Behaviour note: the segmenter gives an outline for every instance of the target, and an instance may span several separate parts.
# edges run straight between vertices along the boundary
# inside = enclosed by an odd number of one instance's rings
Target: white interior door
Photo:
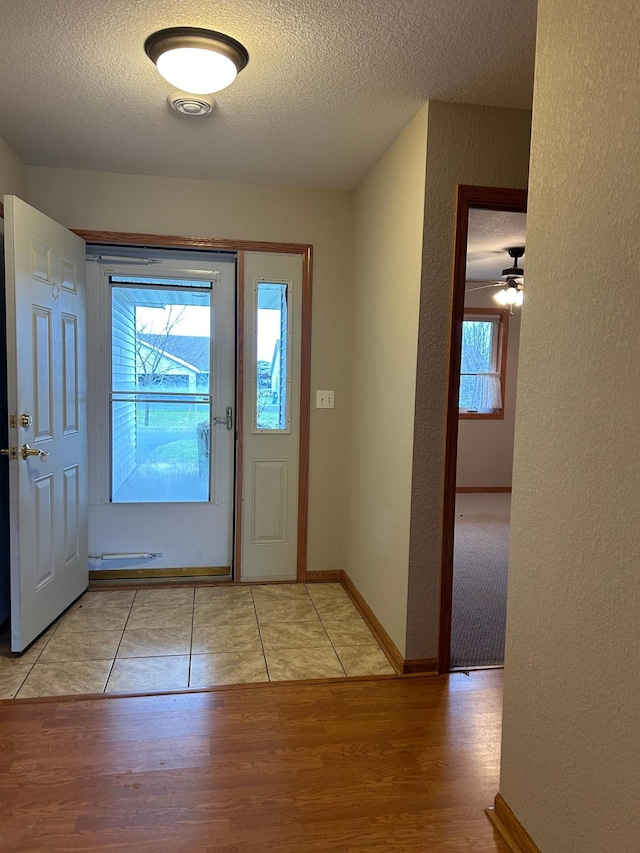
[[[21,652],[85,590],[88,584],[87,541],[87,439],[86,412],[85,241],[14,196],[4,196],[7,309],[7,349],[9,433],[11,564],[11,650]]]
[[[242,542],[241,579],[245,581],[268,580],[295,580],[297,565],[298,485],[299,466],[302,290],[302,255],[245,252],[245,377],[243,447]]]

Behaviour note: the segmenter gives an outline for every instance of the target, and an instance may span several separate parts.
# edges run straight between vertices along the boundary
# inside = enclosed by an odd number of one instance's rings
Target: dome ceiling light
[[[218,92],[231,84],[237,75],[248,63],[250,57],[243,45],[228,35],[206,29],[190,27],[174,27],[155,32],[146,39],[144,47],[147,55],[156,65],[159,73],[170,83],[183,92],[202,95]]]

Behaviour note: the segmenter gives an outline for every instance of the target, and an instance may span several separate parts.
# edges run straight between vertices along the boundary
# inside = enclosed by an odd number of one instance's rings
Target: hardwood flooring
[[[124,853],[362,853],[439,853],[443,851],[508,851],[483,813],[498,790],[502,673],[496,670],[438,677],[304,684],[233,686],[205,693],[7,703],[0,707],[0,847],[5,853],[77,851],[120,851]]]

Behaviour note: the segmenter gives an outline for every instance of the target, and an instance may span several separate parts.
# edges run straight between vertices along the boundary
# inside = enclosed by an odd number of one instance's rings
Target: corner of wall
[[[27,196],[27,182],[26,167],[24,163],[11,147],[0,136],[0,200],[3,195],[8,194],[16,195],[25,200]]]
[[[455,197],[457,186],[462,184],[522,188],[527,187],[531,115],[529,111],[433,101],[429,103],[423,249],[415,398],[411,509],[411,539],[409,560],[407,632],[407,658],[431,658],[437,655],[440,604],[439,600],[444,492],[444,465],[449,347],[451,319]]]
[[[346,526],[346,573],[403,656],[405,648],[411,466],[419,299],[421,275],[428,105],[424,105],[354,192],[353,225],[353,249],[354,265],[351,294],[350,357]]]

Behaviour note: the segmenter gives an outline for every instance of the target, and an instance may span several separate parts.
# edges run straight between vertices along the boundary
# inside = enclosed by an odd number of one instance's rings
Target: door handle
[[[31,448],[28,444],[24,444],[20,450],[21,455],[24,460],[26,460],[30,457],[34,456],[39,458],[42,463],[46,462],[49,454],[47,451],[42,450],[34,448]]]
[[[222,417],[215,417],[211,420],[213,425],[221,424],[225,424],[228,431],[233,430],[233,410],[231,406],[226,407],[226,416]]]

